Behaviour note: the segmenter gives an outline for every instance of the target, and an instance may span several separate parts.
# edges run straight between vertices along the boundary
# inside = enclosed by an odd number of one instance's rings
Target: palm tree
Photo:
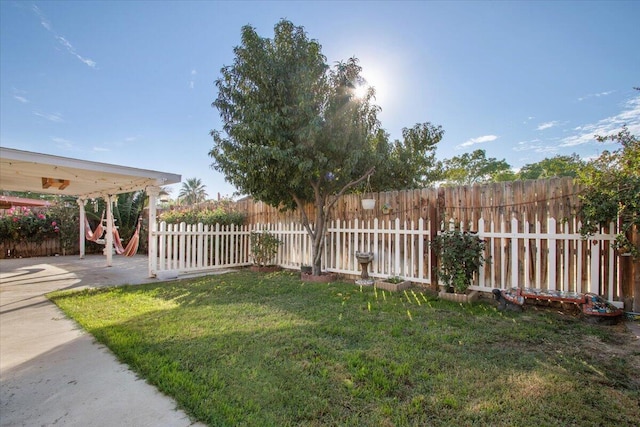
[[[202,184],[201,179],[197,178],[191,178],[181,184],[182,186],[178,197],[185,203],[183,204],[191,205],[199,203],[206,200],[207,196],[206,189],[205,191],[206,186]]]

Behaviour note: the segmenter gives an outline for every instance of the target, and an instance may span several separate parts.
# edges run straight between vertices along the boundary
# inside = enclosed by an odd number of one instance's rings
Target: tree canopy
[[[372,187],[379,191],[386,191],[426,187],[439,179],[441,173],[440,164],[435,157],[436,149],[444,134],[443,128],[427,122],[417,124],[410,128],[402,128],[403,141],[397,140],[390,144],[389,135],[381,128],[376,136],[376,152],[377,156],[376,173],[372,178]]]
[[[404,131],[404,141],[390,144],[387,135],[380,127],[377,115],[380,109],[374,102],[375,90],[368,86],[362,96],[355,90],[366,84],[357,59],[353,58],[329,66],[318,42],[308,38],[304,28],[282,19],[275,26],[273,39],[260,37],[252,26],[243,26],[241,33],[241,45],[234,48],[234,64],[222,68],[221,77],[216,80],[218,95],[212,105],[218,109],[223,123],[222,131],[211,130],[214,144],[209,154],[213,159],[212,167],[221,172],[238,190],[273,206],[300,210],[303,223],[313,239],[314,273],[319,273],[321,252],[320,247],[324,237],[324,225],[336,196],[352,190],[371,175],[378,166],[387,177],[396,172],[399,182],[414,182],[402,161],[413,157],[410,153],[429,155],[441,137],[442,130],[426,123]],[[306,217],[303,207],[306,202],[315,202],[316,216],[313,221]],[[412,160],[414,171],[424,173],[429,157]],[[391,179],[380,179],[376,184],[377,185],[388,187]]]
[[[498,160],[495,158],[487,158],[485,150],[478,149],[470,153],[466,153],[443,161],[443,168],[442,177],[448,184],[467,185],[477,183],[484,183],[493,181],[496,177],[503,173],[510,171],[510,165],[504,160]]]
[[[550,158],[546,158],[538,162],[524,165],[517,174],[519,179],[540,179],[556,177],[562,177],[567,176],[575,178],[582,167],[586,164],[576,153],[570,155],[558,155]]]
[[[606,226],[613,221],[619,221],[620,229],[616,241],[617,246],[631,253],[636,257],[640,256],[640,249],[629,239],[631,228],[640,229],[640,140],[637,135],[632,135],[626,126],[618,133],[613,135],[596,137],[600,142],[611,141],[621,144],[620,148],[611,152],[605,151],[597,158],[589,162],[578,172],[578,180],[586,187],[581,197],[582,203],[581,213],[584,221],[582,234],[590,234],[596,232],[600,226]]]

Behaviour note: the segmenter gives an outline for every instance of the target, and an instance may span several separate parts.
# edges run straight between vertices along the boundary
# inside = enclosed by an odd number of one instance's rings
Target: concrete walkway
[[[159,392],[156,388],[139,379],[105,347],[95,342],[93,338],[64,316],[59,309],[45,298],[44,294],[53,290],[126,284],[135,284],[157,281],[147,277],[147,258],[141,255],[130,258],[114,257],[113,267],[107,267],[104,256],[89,256],[81,261],[78,257],[55,257],[0,260],[0,426],[50,426],[54,425],[77,426],[202,426],[191,421],[184,412],[177,410],[175,401]]]

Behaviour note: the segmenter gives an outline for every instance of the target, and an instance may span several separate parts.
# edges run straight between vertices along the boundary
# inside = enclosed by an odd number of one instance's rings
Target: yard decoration
[[[371,252],[356,252],[355,255],[357,260],[361,267],[361,275],[360,279],[356,280],[356,284],[362,285],[366,285],[368,286],[373,284],[374,280],[369,277],[368,271],[368,267],[375,255]]]
[[[376,200],[373,198],[369,198],[365,196],[370,193],[371,195],[372,191],[370,183],[370,177],[371,176],[367,177],[367,182],[364,191],[364,196],[361,200],[361,203],[364,210],[372,210],[375,208],[375,204]]]
[[[506,290],[494,289],[492,292],[499,304],[497,309],[502,310],[508,310],[521,311],[527,302],[534,303],[544,303],[549,305],[553,303],[568,304],[574,304],[580,309],[581,313],[591,319],[598,321],[611,321],[616,322],[621,318],[625,311],[614,306],[598,295],[593,293],[586,293],[568,292],[553,290],[545,290],[534,288],[513,288]]]

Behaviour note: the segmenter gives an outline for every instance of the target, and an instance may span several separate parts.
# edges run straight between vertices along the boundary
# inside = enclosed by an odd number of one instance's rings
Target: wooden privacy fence
[[[575,217],[580,206],[579,195],[582,190],[572,179],[567,177],[538,180],[531,180],[459,186],[449,186],[367,194],[366,197],[376,199],[374,210],[363,210],[361,206],[362,195],[348,194],[341,196],[336,202],[330,213],[330,220],[352,221],[357,219],[361,221],[374,219],[385,220],[417,221],[421,218],[430,220],[432,224],[443,224],[453,218],[456,222],[476,223],[480,217],[489,220],[516,215],[520,218],[526,217],[532,224],[536,219],[544,223],[549,217],[559,219]],[[250,198],[246,198],[236,202],[236,210],[246,213],[248,224],[270,224],[300,222],[300,213],[295,211],[283,211]],[[313,219],[316,211],[311,203],[304,208],[308,218]]]
[[[496,288],[526,287],[574,292],[594,292],[605,296],[610,300],[619,300],[621,295],[619,259],[612,245],[614,234],[602,232],[586,240],[577,231],[581,225],[576,220],[558,221],[554,218],[533,222],[513,216],[509,219],[504,218],[487,220],[480,218],[475,224],[450,222],[449,226],[459,226],[464,230],[477,231],[479,238],[486,241],[485,257],[488,261],[476,279],[473,289],[487,291]],[[374,258],[370,268],[370,276],[382,278],[398,276],[416,283],[430,285],[435,283],[436,258],[432,255],[430,242],[436,231],[429,221],[422,219],[416,221],[376,220],[332,221],[326,228],[322,270],[356,276],[361,273],[354,254],[359,251],[374,252]],[[151,236],[156,240],[157,254],[152,259],[152,272],[175,270],[185,273],[221,268],[251,265],[250,236],[252,231],[269,231],[281,241],[274,263],[285,268],[296,269],[311,262],[311,240],[300,223],[256,224],[241,226],[169,225],[163,222]]]
[[[60,242],[59,238],[48,238],[43,240],[34,242],[20,241],[16,242],[12,241],[7,241],[0,243],[0,258],[21,258],[47,256],[62,254]]]

